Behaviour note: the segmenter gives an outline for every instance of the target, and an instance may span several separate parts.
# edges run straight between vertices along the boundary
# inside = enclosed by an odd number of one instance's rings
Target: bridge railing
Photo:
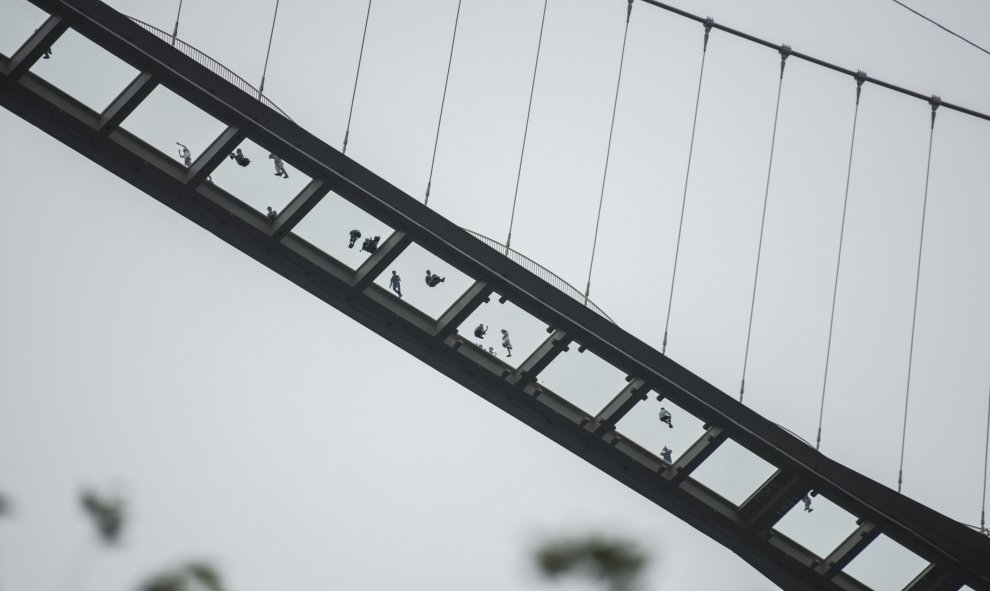
[[[538,277],[579,302],[609,321],[615,323],[601,308],[586,298],[584,294],[564,280],[538,263],[527,257],[484,235],[465,229],[468,233],[504,255]]]
[[[173,46],[186,55],[246,93],[254,97],[267,106],[286,118],[292,120],[286,113],[261,93],[261,91],[227,68],[203,52],[164,31],[133,17],[128,17],[132,21],[165,42]]]

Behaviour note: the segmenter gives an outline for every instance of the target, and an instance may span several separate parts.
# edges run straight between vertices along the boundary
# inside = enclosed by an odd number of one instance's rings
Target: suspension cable
[[[901,492],[903,479],[903,469],[905,450],[908,409],[912,372],[917,310],[924,237],[927,203],[930,175],[934,127],[937,110],[941,103],[940,97],[932,96],[929,101],[931,108],[931,121],[924,191],[922,215],[919,242],[919,251],[916,276],[909,355],[907,382],[906,386],[899,469],[898,474],[898,492]]]
[[[867,79],[866,72],[860,71],[855,75],[856,87],[856,97],[849,152],[846,181],[840,229],[835,277],[833,285],[833,294],[828,332],[825,364],[816,443],[816,450],[820,448],[822,433],[823,416],[827,387],[828,373],[830,365],[830,357],[837,296],[837,291],[840,272],[842,249],[844,241],[844,234],[853,159],[859,107],[862,88]]]
[[[365,22],[359,54],[359,58],[354,82],[345,135],[343,142],[342,153],[346,154],[349,136],[349,132],[351,124],[359,78],[363,59],[363,55],[370,16],[372,0],[369,0],[368,3]]]
[[[179,25],[179,18],[181,14],[183,0],[179,0],[179,4],[175,23],[172,35],[172,45],[174,46],[176,42],[178,29]]]
[[[988,408],[986,433],[985,452],[982,503],[980,526],[981,533],[990,534],[987,529],[985,520],[986,506],[987,475],[988,459],[988,455],[990,455],[990,392],[988,392]]]
[[[746,373],[747,369],[756,294],[764,233],[768,199],[779,114],[779,110],[786,60],[791,53],[790,45],[781,45],[778,49],[780,56],[780,71],[770,151],[761,222],[751,301],[751,307],[749,317],[739,400],[743,401]]]
[[[424,204],[428,204],[435,162],[445,102],[449,80],[460,13],[462,0],[458,0],[454,26],[446,75],[438,120],[434,147],[431,162],[429,177],[427,187],[425,193],[425,199]]]
[[[668,332],[671,313],[679,254],[690,174],[698,115],[708,41],[714,22],[710,17],[704,21],[704,33],[703,50],[700,68],[689,148],[680,215],[671,282],[661,353],[665,354],[668,341]]]
[[[271,49],[279,5],[280,0],[276,0],[270,35],[262,76],[259,88],[259,99],[264,91],[265,80]]]
[[[589,265],[588,278],[584,300],[585,304],[587,304],[590,291],[590,286],[599,230],[606,181],[612,141],[620,87],[623,68],[625,51],[633,0],[628,0],[627,13],[618,74],[611,121],[601,188],[600,198],[596,220],[592,251]]]
[[[547,10],[548,0],[544,0],[544,4],[538,41],[536,56],[534,66],[523,136],[516,181],[511,212],[508,233],[505,246],[507,254],[511,243],[512,233],[520,183],[526,145],[527,141],[530,118],[541,51],[545,20]]]

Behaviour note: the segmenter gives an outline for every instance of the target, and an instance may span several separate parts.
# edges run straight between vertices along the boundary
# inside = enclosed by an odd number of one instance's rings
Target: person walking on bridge
[[[187,146],[179,142],[175,143],[180,147],[179,154],[179,158],[187,168],[191,167],[192,163],[191,153],[187,147]]]
[[[664,423],[668,424],[668,427],[673,428],[672,423],[672,414],[663,407],[660,408],[659,415],[659,420]]]
[[[401,285],[400,287],[401,278],[394,269],[389,282],[389,287],[397,294],[399,298],[403,298],[401,291]]]
[[[501,329],[502,339],[502,345],[507,351],[507,357],[511,357],[512,346],[509,335],[508,331],[505,329]]]
[[[660,454],[661,459],[668,464],[673,464],[672,457],[672,450],[666,446],[664,446]]]
[[[285,170],[283,160],[278,156],[271,152],[268,159],[273,159],[274,163],[275,171],[275,176],[279,176],[288,180],[289,176]]]

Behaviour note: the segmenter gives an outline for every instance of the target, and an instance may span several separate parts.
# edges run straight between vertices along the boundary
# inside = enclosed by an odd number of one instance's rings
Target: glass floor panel
[[[181,162],[183,161],[180,144],[186,146],[190,152],[190,157],[194,162],[226,128],[226,125],[163,86],[157,86],[143,102],[124,120],[121,127],[140,138],[153,147]]]
[[[375,283],[385,289],[389,289],[393,270],[400,278],[400,290],[404,301],[414,306],[436,320],[473,285],[474,280],[451,266],[417,244],[413,243],[403,251],[389,267],[375,279]],[[427,274],[439,276],[440,281],[432,287],[426,281]]]
[[[857,529],[857,518],[823,496],[810,496],[812,501],[811,512],[806,511],[804,503],[800,502],[787,513],[773,528],[800,544],[821,558],[826,557]]]
[[[543,371],[537,376],[537,380],[568,401],[593,416],[597,415],[627,384],[624,373],[602,359],[590,350],[580,351],[580,344],[572,341],[568,351],[562,353]]]
[[[97,113],[102,113],[105,109],[138,75],[138,71],[70,28],[53,45],[51,59],[40,59],[30,68],[32,72],[65,92]]]
[[[501,295],[493,293],[487,302],[478,307],[457,329],[460,335],[486,350],[491,349],[508,365],[516,367],[530,355],[548,338],[547,325],[509,301],[500,304]],[[507,351],[502,345],[502,330],[507,330],[512,348],[512,357],[506,356]],[[486,334],[480,338],[475,335],[475,330],[479,325],[487,329]]]
[[[875,591],[900,591],[918,575],[929,563],[882,533],[842,570]]]
[[[704,422],[685,411],[669,400],[657,401],[655,393],[651,391],[646,400],[638,402],[616,425],[617,431],[624,437],[633,441],[659,458],[664,447],[670,449],[672,464],[705,433]],[[671,428],[659,421],[659,411],[662,406],[671,414],[671,423],[675,426]]]
[[[269,207],[273,208],[276,212],[280,211],[309,184],[311,178],[293,169],[288,163],[283,163],[288,178],[276,174],[273,156],[270,152],[249,139],[245,139],[212,173],[213,183],[261,213],[266,213]]]
[[[692,472],[691,477],[739,507],[743,503],[777,471],[775,467],[732,440],[723,443],[696,469]]]
[[[294,229],[293,233],[353,270],[357,269],[371,256],[361,248],[364,240],[379,236],[381,244],[393,234],[394,230],[373,216],[335,193],[331,192],[326,195],[306,216]],[[351,248],[349,232],[356,229],[361,235]]]
[[[23,44],[48,18],[48,14],[26,0],[1,0],[0,5],[0,12],[2,16],[0,20],[0,54],[8,58],[12,57]]]

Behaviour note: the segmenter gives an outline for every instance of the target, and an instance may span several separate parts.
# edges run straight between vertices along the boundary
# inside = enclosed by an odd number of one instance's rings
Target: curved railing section
[[[585,295],[564,280],[535,261],[488,237],[470,230],[464,229],[470,234],[492,248],[499,252],[567,295],[580,302],[590,309],[611,322],[616,323],[603,310],[585,297]]]
[[[132,21],[165,42],[171,45],[187,56],[204,66],[227,81],[258,100],[284,117],[291,120],[287,114],[248,82],[203,52],[168,33],[133,17],[127,17]]]

